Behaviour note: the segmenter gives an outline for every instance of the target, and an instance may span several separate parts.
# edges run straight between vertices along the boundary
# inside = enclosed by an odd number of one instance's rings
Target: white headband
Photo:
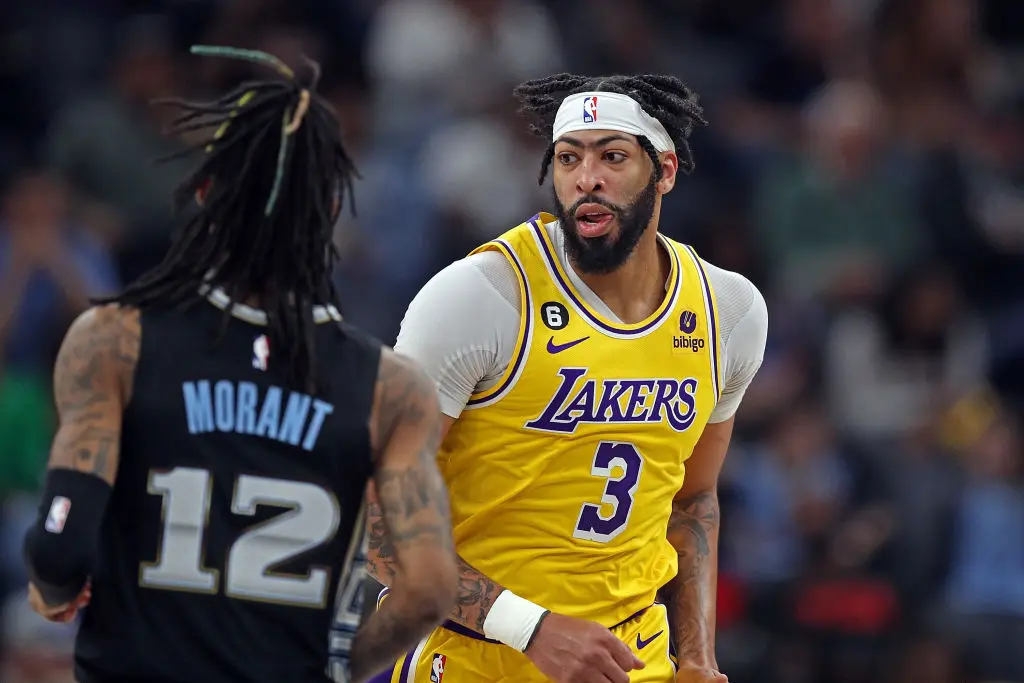
[[[675,152],[674,143],[662,123],[645,112],[637,101],[626,95],[612,92],[597,91],[580,93],[568,96],[561,104],[556,114],[553,129],[553,141],[557,141],[563,134],[583,130],[613,130],[648,138],[657,152]]]

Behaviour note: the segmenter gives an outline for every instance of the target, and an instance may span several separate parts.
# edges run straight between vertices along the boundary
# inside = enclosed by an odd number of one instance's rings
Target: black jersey
[[[92,578],[92,604],[86,609],[76,645],[76,674],[81,683],[299,683],[328,681],[329,638],[337,606],[358,610],[362,572],[353,567],[361,558],[363,496],[372,465],[368,426],[381,349],[377,341],[319,308],[315,344],[320,388],[315,396],[287,387],[280,372],[288,357],[271,346],[261,312],[237,306],[220,341],[214,343],[224,311],[205,301],[185,311],[144,311],[141,316],[141,346],[130,403],[124,413],[119,471],[102,529],[97,570]],[[354,631],[358,618],[338,618]]]

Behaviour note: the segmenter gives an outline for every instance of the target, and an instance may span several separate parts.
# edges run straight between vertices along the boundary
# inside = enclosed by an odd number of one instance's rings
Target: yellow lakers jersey
[[[646,321],[620,325],[601,316],[585,303],[563,269],[544,224],[554,220],[550,214],[541,214],[477,249],[503,252],[518,275],[522,302],[520,332],[511,363],[498,385],[473,397],[446,437],[438,460],[450,488],[456,548],[462,557],[481,572],[518,594],[556,612],[612,625],[653,604],[657,590],[677,573],[677,554],[665,537],[673,499],[684,481],[685,465],[720,395],[720,353],[713,291],[694,250],[658,235],[671,258],[671,271],[664,301]]]

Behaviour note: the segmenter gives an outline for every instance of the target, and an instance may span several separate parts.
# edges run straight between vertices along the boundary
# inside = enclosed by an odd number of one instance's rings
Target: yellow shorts
[[[449,623],[434,630],[415,650],[398,662],[390,673],[373,679],[374,683],[493,683],[508,681],[519,683],[547,683],[548,679],[538,671],[526,656],[502,644],[484,639],[481,635],[455,624]],[[656,604],[611,629],[613,633],[629,646],[647,666],[643,669],[631,672],[630,683],[672,683],[675,678],[675,667],[669,652],[669,629],[665,605]]]

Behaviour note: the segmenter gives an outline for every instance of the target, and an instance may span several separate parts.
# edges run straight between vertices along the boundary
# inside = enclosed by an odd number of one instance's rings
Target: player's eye
[[[620,163],[625,160],[628,156],[624,153],[619,151],[609,151],[604,154],[605,160],[611,163]]]
[[[556,155],[557,160],[560,164],[567,165],[576,162],[576,155],[568,152],[563,152]]]

